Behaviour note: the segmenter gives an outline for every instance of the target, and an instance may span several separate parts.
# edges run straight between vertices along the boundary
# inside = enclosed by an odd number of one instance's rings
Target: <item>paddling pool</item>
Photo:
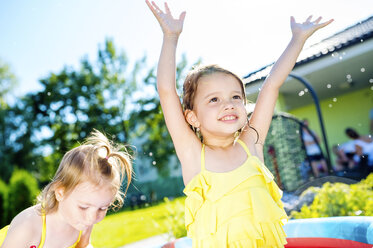
[[[373,248],[373,217],[361,216],[362,217],[350,216],[345,217],[337,217],[319,218],[305,219],[291,220],[283,226],[287,236],[287,243],[286,248],[368,248]],[[170,248],[192,248],[192,239],[184,237],[168,243],[161,247]]]

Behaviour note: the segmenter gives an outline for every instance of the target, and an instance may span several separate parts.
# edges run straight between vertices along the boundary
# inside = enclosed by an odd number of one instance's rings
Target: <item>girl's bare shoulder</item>
[[[259,144],[261,139],[260,140],[259,134],[255,127],[251,126],[248,124],[246,124],[241,133],[239,137],[239,139],[243,141],[248,147],[257,144]]]
[[[4,242],[7,246],[5,247],[16,247],[22,245],[34,245],[40,242],[42,227],[42,219],[37,210],[37,206],[33,206],[26,209],[21,212],[16,216],[14,218],[10,224],[8,231],[7,236]]]

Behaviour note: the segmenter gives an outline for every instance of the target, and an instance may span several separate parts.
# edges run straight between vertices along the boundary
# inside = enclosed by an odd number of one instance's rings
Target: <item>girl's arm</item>
[[[77,248],[93,248],[93,247],[90,243],[90,238],[93,227],[93,225],[92,225],[83,232],[79,241],[76,247]]]
[[[177,20],[173,17],[166,2],[165,5],[165,13],[153,2],[146,1],[148,6],[158,21],[163,31],[163,42],[157,70],[157,87],[164,116],[167,127],[173,141],[175,149],[182,166],[184,182],[188,181],[195,174],[189,164],[196,164],[193,158],[196,158],[195,153],[197,146],[202,147],[198,139],[189,126],[185,119],[179,97],[176,90],[176,50],[179,36],[182,31],[184,20],[186,13],[182,12]]]
[[[291,23],[292,37],[288,45],[285,50],[277,61],[273,66],[269,74],[264,82],[260,92],[252,115],[249,122],[250,126],[257,130],[259,137],[257,144],[263,145],[271,122],[274,109],[279,92],[279,88],[284,82],[296,63],[297,58],[301,51],[307,39],[317,30],[330,24],[333,20],[330,20],[326,22],[320,23],[322,17],[320,17],[314,21],[311,21],[312,16],[309,16],[305,22],[301,23],[296,23],[293,17],[291,17]],[[243,136],[247,135],[248,132],[244,132]],[[250,128],[246,128],[245,130],[250,130]]]

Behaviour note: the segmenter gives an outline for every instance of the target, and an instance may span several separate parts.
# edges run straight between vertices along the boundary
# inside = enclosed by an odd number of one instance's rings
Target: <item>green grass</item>
[[[94,226],[91,237],[92,245],[96,248],[100,248],[119,247],[134,242],[157,235],[165,233],[168,231],[167,224],[169,213],[169,208],[176,204],[183,203],[185,198],[181,197],[174,200],[169,203],[162,202],[158,205],[131,211],[126,211],[109,215],[102,221]]]

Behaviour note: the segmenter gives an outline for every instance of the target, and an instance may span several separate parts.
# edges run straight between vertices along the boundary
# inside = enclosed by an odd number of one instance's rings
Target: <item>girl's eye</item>
[[[80,206],[78,207],[82,210],[87,210],[88,208],[89,207]]]
[[[208,102],[217,102],[218,98],[217,100],[217,97],[215,97],[209,100],[211,101]]]
[[[107,208],[100,208],[100,211],[107,211],[109,209]]]
[[[240,101],[241,97],[240,95],[236,95],[232,97],[234,98],[232,99],[239,99]]]

